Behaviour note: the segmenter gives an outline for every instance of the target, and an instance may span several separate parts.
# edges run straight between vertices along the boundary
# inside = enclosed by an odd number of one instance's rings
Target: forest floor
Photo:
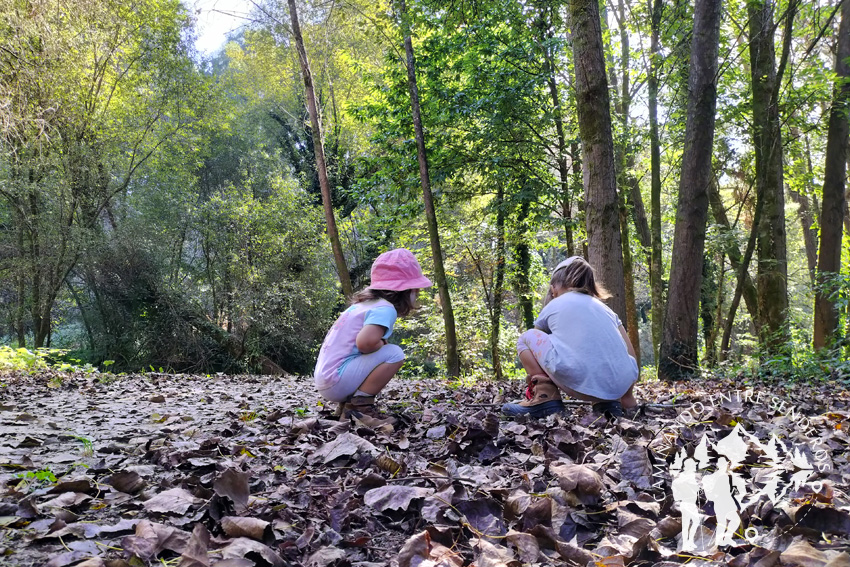
[[[382,398],[383,407],[399,419],[394,425],[355,420],[339,422],[315,394],[309,378],[245,376],[128,375],[0,375],[0,565],[95,566],[348,566],[651,565],[850,566],[850,394],[845,383],[792,384],[715,381],[640,384],[637,393],[649,405],[633,420],[605,421],[583,404],[569,403],[569,413],[539,421],[499,419],[499,404],[520,397],[520,383],[488,383],[460,386],[432,380],[395,380]],[[722,477],[726,495],[700,492],[695,503],[699,516],[683,540],[680,507],[672,495],[681,500],[692,464],[692,484]],[[732,510],[718,525],[715,506]],[[723,536],[727,519],[734,534]]]

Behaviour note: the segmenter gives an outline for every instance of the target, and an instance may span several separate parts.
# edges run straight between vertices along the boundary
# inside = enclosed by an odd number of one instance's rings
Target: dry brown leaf
[[[364,496],[364,503],[369,506],[381,512],[388,510],[407,510],[414,499],[421,499],[433,494],[434,490],[429,488],[401,486],[397,485],[388,485],[369,490]]]
[[[556,476],[562,489],[565,491],[574,493],[580,502],[586,504],[593,504],[599,501],[604,490],[604,486],[598,473],[586,466],[574,464],[556,465],[549,465],[550,472]]]
[[[145,502],[144,507],[147,511],[168,514],[184,515],[193,505],[199,504],[200,500],[184,489],[177,487],[158,494]]]

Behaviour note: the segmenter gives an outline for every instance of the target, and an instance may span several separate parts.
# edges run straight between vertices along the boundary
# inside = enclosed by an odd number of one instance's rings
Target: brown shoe
[[[351,416],[358,417],[364,415],[376,418],[380,416],[375,405],[375,396],[353,396],[348,401],[341,404],[338,413],[341,421],[348,420]]]
[[[534,418],[540,418],[556,413],[564,412],[565,408],[561,399],[560,389],[547,375],[536,375],[531,378],[532,398],[518,403],[507,403],[502,406],[502,413],[509,416],[528,415]]]

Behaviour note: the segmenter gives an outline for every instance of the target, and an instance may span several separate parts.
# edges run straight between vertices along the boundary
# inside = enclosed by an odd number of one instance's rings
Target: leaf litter
[[[664,567],[687,563],[693,565],[850,567],[850,465],[848,461],[850,394],[836,383],[749,385],[717,381],[639,384],[639,398],[652,402],[634,419],[608,423],[582,404],[569,404],[569,413],[540,420],[500,420],[499,404],[520,395],[520,384],[485,383],[461,390],[433,380],[395,380],[381,398],[396,424],[368,419],[340,422],[314,392],[309,378],[146,374],[101,381],[85,376],[65,376],[59,389],[49,376],[8,376],[0,393],[0,564],[105,567],[160,565],[192,567],[307,566],[399,566],[640,565]],[[732,453],[738,442],[742,452],[728,472],[731,484],[742,489],[731,546],[719,543],[715,503],[700,492],[692,545],[683,538],[683,504],[674,499],[672,484],[688,459],[700,463],[700,475],[720,470],[718,456]],[[749,392],[743,399],[728,395],[733,391]]]

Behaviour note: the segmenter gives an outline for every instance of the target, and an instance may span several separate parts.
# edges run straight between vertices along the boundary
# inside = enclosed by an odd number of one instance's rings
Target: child
[[[423,275],[420,265],[412,253],[405,249],[395,249],[380,255],[371,266],[371,286],[353,295],[351,306],[341,314],[327,335],[321,348],[314,374],[315,384],[320,394],[329,401],[341,403],[340,412],[342,418],[363,414],[376,417],[375,398],[402,366],[405,357],[401,347],[388,343],[397,316],[407,316],[414,306],[420,289],[430,287],[433,283]]]
[[[520,360],[528,375],[530,399],[517,403],[504,404],[501,411],[508,416],[525,415],[541,417],[564,410],[560,389],[575,398],[594,402],[594,411],[617,417],[623,416],[623,407],[634,408],[637,404],[633,396],[633,385],[637,381],[639,372],[633,348],[618,316],[600,300],[610,296],[595,280],[593,269],[582,257],[574,256],[560,263],[553,272],[544,306],[532,329],[519,336],[517,348]]]

